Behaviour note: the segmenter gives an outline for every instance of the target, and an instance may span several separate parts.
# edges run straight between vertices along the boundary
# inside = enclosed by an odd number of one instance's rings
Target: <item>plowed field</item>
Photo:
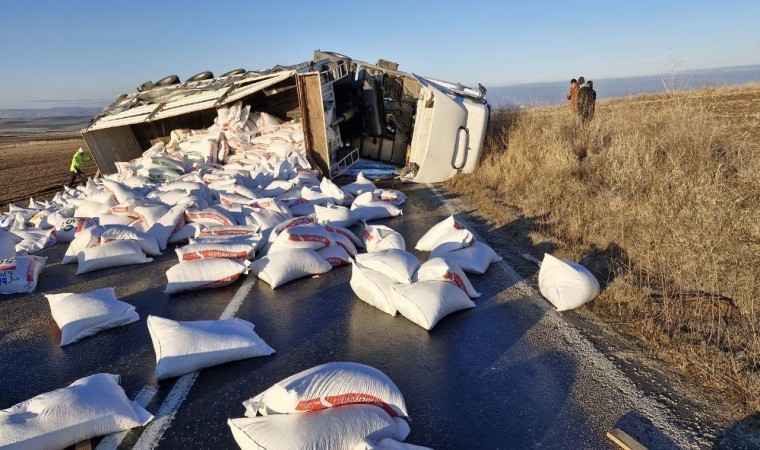
[[[68,183],[70,175],[69,169],[72,156],[80,146],[84,146],[84,142],[78,133],[73,133],[69,136],[61,136],[51,139],[32,137],[0,137],[0,201],[3,211],[7,211],[7,203],[12,202],[18,202],[25,206],[30,196],[42,199],[51,199],[57,192],[63,190],[62,185]],[[97,168],[94,162],[88,162],[83,169],[88,176],[92,176],[97,172]]]

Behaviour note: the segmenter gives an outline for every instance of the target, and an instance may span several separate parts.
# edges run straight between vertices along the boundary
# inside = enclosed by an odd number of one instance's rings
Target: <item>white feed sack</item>
[[[61,346],[73,343],[85,337],[93,335],[103,330],[128,324],[137,321],[139,317],[135,310],[135,307],[127,303],[117,300],[114,288],[110,287],[79,294],[72,293],[46,294],[53,318],[61,331]]]
[[[343,227],[350,227],[357,222],[357,218],[349,208],[331,204],[325,206],[315,205],[314,208],[317,220],[321,224],[325,225],[326,224]]]
[[[286,196],[279,196],[274,197],[283,204],[290,211],[293,216],[305,216],[315,214],[315,210],[316,204],[303,198]]]
[[[401,314],[411,321],[427,330],[431,330],[444,317],[454,312],[475,307],[475,304],[464,291],[454,284],[447,281],[421,281],[410,284],[396,284],[391,287],[393,301]]]
[[[286,228],[279,233],[272,243],[268,250],[269,255],[280,251],[294,249],[306,249],[317,250],[332,245],[333,241],[330,233],[324,226],[317,224],[307,224],[303,225],[298,225]]]
[[[432,227],[418,242],[415,247],[418,251],[431,251],[437,247],[439,252],[452,251],[472,245],[475,240],[473,234],[460,222],[452,215]]]
[[[342,190],[356,197],[363,193],[370,192],[370,193],[376,190],[375,184],[364,176],[361,171],[357,176],[356,181],[342,187]]]
[[[234,282],[242,275],[248,273],[250,262],[221,258],[212,258],[183,262],[172,267],[166,272],[167,282],[165,293],[171,294],[194,290],[214,288],[225,286]]]
[[[78,267],[76,274],[78,275],[93,271],[107,268],[152,262],[152,258],[145,256],[139,244],[131,240],[117,240],[92,247],[86,248],[78,253]]]
[[[336,231],[328,231],[332,240],[334,244],[341,247],[351,256],[355,256],[358,252],[358,251],[353,241],[347,236]]]
[[[310,368],[279,381],[263,392],[244,402],[247,417],[254,417],[258,414],[266,416],[271,415],[305,413],[357,403],[369,403],[377,406],[392,416],[408,417],[408,412],[403,396],[398,388],[386,374],[376,368],[355,362],[331,362]]]
[[[324,177],[320,183],[320,188],[322,193],[327,196],[333,199],[336,204],[344,206],[350,206],[354,199],[354,196],[346,192],[326,177]]]
[[[397,312],[396,306],[392,299],[391,286],[395,281],[382,273],[365,267],[358,262],[354,261],[352,265],[352,274],[350,280],[350,286],[359,299],[373,306],[390,315],[395,316]]]
[[[375,197],[372,192],[368,192],[359,195],[351,206],[351,210],[353,214],[358,220],[367,221],[392,217],[396,217],[403,214],[401,208],[394,203],[383,201]]]
[[[401,441],[407,437],[410,430],[408,425],[402,418],[392,417],[380,408],[373,405],[353,404],[301,415],[278,415],[250,418],[235,418],[227,420],[233,436],[239,447],[244,450],[313,449],[352,450],[357,443],[369,436],[380,440],[388,438]]]
[[[496,254],[494,250],[486,244],[476,240],[471,246],[452,251],[446,251],[447,245],[444,245],[439,248],[435,248],[430,254],[429,259],[441,257],[459,266],[463,271],[471,273],[480,274],[485,273],[491,264],[501,261],[503,258]]]
[[[398,283],[411,283],[416,272],[420,265],[416,257],[410,253],[403,250],[392,249],[380,252],[361,254],[356,255],[356,261],[365,267],[382,273]]]
[[[144,232],[139,231],[131,227],[122,225],[106,225],[102,227],[102,233],[100,233],[100,243],[105,243],[117,240],[131,240],[137,243],[145,254],[153,256],[157,256],[162,253],[155,238]]]
[[[119,385],[119,375],[100,373],[77,380],[67,387],[39,395],[0,412],[0,448],[17,450],[48,449],[62,449],[88,439],[145,425],[151,421],[153,416],[138,404],[128,399],[124,391]]]
[[[270,355],[275,352],[269,345],[254,332],[254,325],[250,322],[236,318],[221,320],[189,321],[176,321],[149,315],[147,322],[156,357],[156,379],[163,379],[179,376],[205,368],[233,361],[255,357]]]
[[[48,248],[54,245],[58,242],[56,236],[55,230],[51,229],[47,230],[26,229],[22,230],[14,230],[13,233],[17,236],[22,239],[15,247],[16,252],[26,252],[30,254],[36,253],[43,249]]]
[[[567,259],[558,259],[545,253],[539,273],[539,290],[544,297],[555,306],[558,311],[564,311],[574,309],[590,301],[598,295],[600,291],[599,281],[583,266]]]
[[[362,233],[366,249],[370,253],[393,249],[406,250],[405,241],[402,235],[389,227],[380,225],[373,225],[365,224],[364,232]]]
[[[406,194],[401,191],[393,189],[379,189],[373,192],[377,198],[383,201],[390,202],[398,206],[400,206],[404,204],[407,198]]]
[[[338,267],[347,265],[352,262],[351,257],[344,247],[336,244],[317,250],[317,253],[327,261],[334,267]]]
[[[55,235],[59,242],[69,242],[73,241],[76,235],[86,228],[94,227],[98,225],[98,220],[87,217],[70,217],[72,218],[61,220],[55,228]]]
[[[364,244],[362,240],[355,234],[347,228],[328,225],[325,225],[325,229],[335,234],[339,234],[349,239],[353,244],[357,248],[364,248]]]
[[[0,260],[0,294],[28,293],[34,291],[37,285],[39,274],[43,269],[47,259],[46,257],[34,256],[17,256],[9,259]]]
[[[221,258],[239,260],[254,259],[254,246],[246,244],[242,244],[208,243],[203,244],[191,244],[175,249],[180,263],[202,259]]]
[[[195,223],[205,226],[227,226],[236,225],[236,222],[229,214],[225,213],[218,209],[211,207],[202,210],[188,209],[185,213],[185,217],[188,222]]]
[[[146,232],[149,235],[155,239],[161,251],[165,250],[171,236],[185,225],[185,205],[178,205],[171,208],[152,225]]]
[[[120,204],[126,202],[135,198],[136,194],[130,187],[116,181],[105,179],[103,179],[103,185],[106,190],[115,198],[117,204]]]
[[[453,283],[465,292],[471,298],[479,298],[481,294],[477,292],[465,274],[460,267],[451,261],[438,257],[429,260],[421,265],[418,270],[414,281],[448,281]]]
[[[27,208],[13,203],[9,203],[8,206],[10,215],[20,214],[24,221],[28,221],[41,210],[37,209]]]
[[[15,257],[16,253],[15,247],[18,242],[21,242],[22,239],[11,232],[10,231],[0,230],[0,260],[2,260]]]
[[[317,253],[316,251],[308,249],[284,249],[255,261],[251,266],[251,270],[262,280],[266,282],[274,289],[289,282],[303,277],[325,273],[332,269],[332,265]]]
[[[62,259],[62,264],[67,264],[75,262],[78,260],[78,254],[85,249],[98,245],[100,241],[100,236],[106,228],[98,226],[94,227],[87,228],[78,233],[77,233],[74,239],[69,245]]]

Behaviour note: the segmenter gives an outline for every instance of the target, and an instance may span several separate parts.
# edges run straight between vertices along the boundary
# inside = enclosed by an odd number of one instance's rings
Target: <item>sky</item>
[[[132,92],[142,83],[176,73],[182,79],[209,69],[218,75],[236,68],[261,69],[311,60],[314,49],[335,51],[363,61],[374,62],[381,58],[398,62],[401,70],[473,86],[480,82],[487,87],[566,80],[582,74],[594,79],[660,74],[675,70],[760,64],[760,0],[690,1],[645,0],[529,1],[320,1],[168,1],[0,0],[0,108],[46,108],[58,106],[102,106],[112,102],[119,94]]]

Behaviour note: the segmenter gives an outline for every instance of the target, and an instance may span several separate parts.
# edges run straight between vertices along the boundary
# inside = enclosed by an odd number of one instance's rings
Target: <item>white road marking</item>
[[[170,426],[176,414],[196,380],[198,375],[197,371],[182,376],[178,379],[156,414],[154,420],[148,424],[133,448],[140,450],[154,449],[165,432]],[[237,312],[258,278],[254,275],[249,274],[219,318],[220,320],[232,318]],[[96,447],[100,450],[116,449],[123,438],[112,447]],[[107,436],[104,441],[111,437]]]

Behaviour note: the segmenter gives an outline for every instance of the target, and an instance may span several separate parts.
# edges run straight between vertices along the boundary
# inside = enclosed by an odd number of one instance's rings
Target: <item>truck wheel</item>
[[[192,82],[204,80],[214,78],[213,72],[209,71],[204,71],[192,76],[185,81],[190,82]]]
[[[176,75],[171,75],[163,78],[154,83],[154,86],[167,86],[180,83],[180,78]]]
[[[239,68],[228,72],[221,75],[220,78],[246,73],[246,70],[242,68]]]

